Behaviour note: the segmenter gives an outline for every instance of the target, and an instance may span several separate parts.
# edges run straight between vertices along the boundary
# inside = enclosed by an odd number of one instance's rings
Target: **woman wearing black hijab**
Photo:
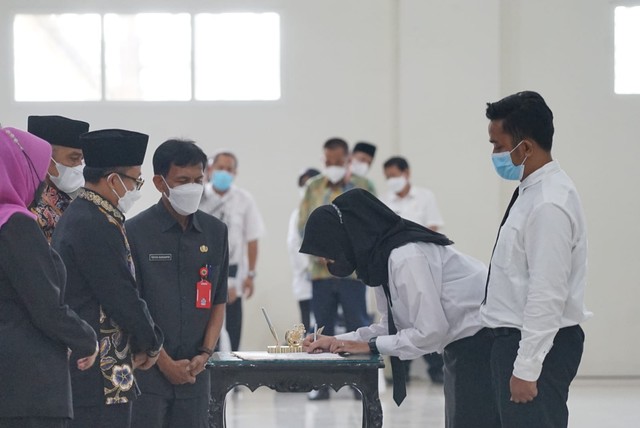
[[[487,341],[481,328],[478,310],[483,298],[487,272],[484,264],[455,250],[447,237],[399,217],[371,194],[361,189],[353,189],[336,198],[332,204],[319,207],[311,215],[307,223],[300,252],[327,259],[328,270],[335,276],[349,276],[355,269],[358,279],[375,288],[377,307],[381,315],[379,322],[342,335],[320,337],[314,343],[311,335],[303,343],[308,352],[378,353],[390,356],[394,377],[394,399],[398,406],[404,397],[404,372],[398,360],[414,359],[431,352],[443,352],[445,365],[445,415],[447,428],[481,428],[499,427],[493,406]]]

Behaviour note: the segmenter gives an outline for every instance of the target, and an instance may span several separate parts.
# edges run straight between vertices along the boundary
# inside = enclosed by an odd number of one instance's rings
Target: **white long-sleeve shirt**
[[[522,331],[518,354],[514,364],[513,376],[529,381],[536,381],[541,373],[543,360],[552,347],[555,335],[560,328],[577,325],[592,315],[584,307],[584,295],[586,283],[587,251],[587,231],[581,203],[574,184],[556,162],[552,161],[528,176],[519,186],[519,196],[512,208],[506,222],[501,229],[491,263],[491,273],[486,304],[481,307],[482,323],[489,327],[512,327]]]
[[[451,246],[442,246],[426,243],[410,243],[393,250],[388,260],[389,284],[393,316],[398,333],[394,335],[388,335],[387,302],[382,286],[374,288],[378,311],[382,315],[379,322],[336,337],[343,340],[367,341],[373,337],[377,337],[376,342],[377,348],[382,354],[396,356],[403,360],[416,358],[431,352],[441,352],[446,345],[456,340],[473,335],[481,329],[479,307],[484,295],[484,288],[487,272],[484,263],[459,252]]]

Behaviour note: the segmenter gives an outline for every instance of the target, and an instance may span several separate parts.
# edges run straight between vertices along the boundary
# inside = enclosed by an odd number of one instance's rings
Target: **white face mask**
[[[356,175],[358,176],[365,177],[369,170],[369,164],[354,159],[354,160],[351,161],[351,172]]]
[[[171,205],[176,212],[181,215],[186,216],[190,215],[196,212],[198,209],[203,192],[204,187],[202,184],[194,183],[185,184],[171,188],[163,177],[162,178],[169,189],[169,196],[165,192],[164,194],[168,199]]]
[[[343,166],[329,166],[324,169],[324,175],[328,178],[331,183],[336,184],[340,182],[345,176],[347,169]]]
[[[84,186],[85,182],[83,175],[84,163],[75,167],[69,167],[61,164],[52,159],[56,166],[58,172],[58,176],[48,175],[53,184],[61,191],[68,194],[77,191],[80,187]]]
[[[127,189],[124,195],[120,197],[113,187],[112,190],[116,195],[119,199],[118,202],[117,207],[123,214],[130,210],[137,200],[138,201],[142,195],[139,189],[128,190],[124,184],[124,183],[118,174],[116,174],[125,189]]]
[[[396,194],[401,192],[405,187],[407,183],[407,178],[403,175],[398,177],[393,177],[386,180],[387,187],[391,192],[396,193]]]

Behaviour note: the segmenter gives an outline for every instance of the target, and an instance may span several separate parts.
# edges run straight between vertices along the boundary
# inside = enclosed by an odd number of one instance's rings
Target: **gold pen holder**
[[[287,330],[285,334],[285,339],[288,345],[273,345],[267,347],[267,352],[276,354],[281,353],[294,353],[303,352],[302,343],[304,339],[305,330],[304,325],[300,324],[295,324],[291,330]]]
[[[270,345],[272,346],[267,346],[267,352],[270,353],[276,354],[283,353],[292,353],[303,352],[302,346],[300,345],[295,346],[297,345],[292,346],[288,345]]]

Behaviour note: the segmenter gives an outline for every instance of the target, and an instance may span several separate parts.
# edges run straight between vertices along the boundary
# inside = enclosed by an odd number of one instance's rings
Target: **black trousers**
[[[226,328],[230,338],[231,350],[234,351],[238,351],[241,337],[242,323],[242,298],[239,297],[232,303],[226,305]]]
[[[69,425],[70,428],[129,428],[131,425],[131,409],[132,403],[130,403],[108,405],[104,404],[96,406],[80,407],[74,407],[74,418]]]
[[[65,418],[28,417],[20,418],[4,418],[0,417],[0,428],[67,428],[68,426],[69,419]]]
[[[493,381],[493,387],[502,428],[566,428],[568,424],[568,411],[567,404],[569,387],[577,372],[583,352],[584,333],[580,325],[559,329],[554,339],[553,346],[544,360],[541,374],[537,382],[538,396],[532,401],[525,404],[517,404],[510,401],[510,380],[521,337],[520,331],[515,329],[488,329],[491,333],[491,370]]]
[[[473,336],[458,340],[446,346],[443,353],[444,367],[445,423],[445,428],[500,428],[499,420],[495,401],[492,390],[490,362],[492,342],[486,330],[481,330]]]
[[[369,325],[370,323],[366,308],[366,286],[360,281],[348,278],[327,278],[329,279],[312,280],[313,293],[312,302],[312,308],[318,327],[324,326],[323,334],[331,336],[335,334],[335,327],[338,308],[338,303],[342,308],[347,332],[355,331],[357,328]]]
[[[307,333],[312,333],[310,324],[311,304],[311,298],[306,300],[302,300],[298,301],[301,315],[301,321],[304,326]]]
[[[132,420],[131,428],[208,428],[208,415],[209,395],[205,396],[185,399],[171,398],[171,399],[155,394],[144,393],[133,403]]]

